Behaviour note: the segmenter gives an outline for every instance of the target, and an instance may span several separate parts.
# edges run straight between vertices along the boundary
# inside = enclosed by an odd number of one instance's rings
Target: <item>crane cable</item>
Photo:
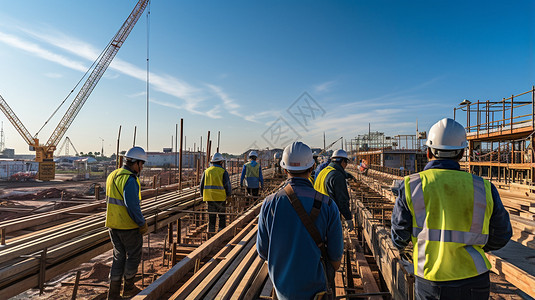
[[[146,94],[147,95],[146,104],[146,151],[149,151],[149,86],[150,88],[149,79],[149,48],[150,26],[150,9],[151,1],[149,0],[147,10],[147,28],[146,26],[147,34],[147,43],[146,48],[147,46],[146,53],[147,57],[146,58]]]

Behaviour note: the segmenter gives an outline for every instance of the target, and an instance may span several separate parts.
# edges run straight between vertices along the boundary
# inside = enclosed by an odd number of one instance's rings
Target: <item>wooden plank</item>
[[[169,299],[183,300],[195,289],[214,268],[218,265],[222,258],[226,257],[236,244],[245,237],[246,233],[250,232],[254,225],[254,222],[251,222],[243,229],[230,241],[212,258],[197,272],[172,295]]]
[[[535,298],[535,276],[532,275],[510,263],[491,253],[485,253],[492,265],[492,271],[496,273],[512,284],[530,296]]]
[[[244,297],[243,296],[243,300],[252,300],[256,298],[261,292],[262,288],[264,284],[268,278],[268,266],[266,261],[263,261],[260,271],[258,273],[251,284]]]
[[[344,284],[343,276],[341,271],[337,271],[335,274],[335,286],[333,290],[335,297],[342,297],[346,294]]]
[[[247,271],[239,285],[238,285],[229,299],[242,299],[245,297],[245,293],[247,292],[249,287],[251,286],[254,279],[263,265],[265,261],[261,257],[257,255],[254,260],[250,267]]]
[[[256,234],[251,242],[251,246],[249,250],[243,249],[242,253],[246,253],[245,257],[241,259],[237,257],[236,262],[232,264],[214,287],[207,297],[209,300],[215,294],[215,299],[228,299],[233,292],[235,288],[239,285],[241,279],[257,256],[256,247]],[[236,268],[234,268],[235,263],[238,263]],[[221,286],[222,282],[225,284]]]
[[[381,292],[378,286],[369,264],[367,262],[366,258],[362,252],[362,250],[355,239],[352,244],[356,246],[355,257],[356,255],[356,263],[359,274],[361,277],[363,288],[365,293],[377,293]],[[382,296],[372,296],[367,299],[374,300],[383,300]]]
[[[220,245],[224,240],[228,240],[234,233],[235,228],[243,226],[259,214],[262,203],[259,203],[249,211],[218,233],[213,237],[214,241],[222,241],[220,242],[204,243],[187,257],[181,261],[133,298],[131,298],[136,300],[145,299],[159,299],[169,290],[186,274],[194,267],[195,260],[206,256],[216,247]]]
[[[217,266],[195,289],[187,299],[215,299],[215,294],[218,292],[214,292],[223,286],[224,282],[231,275],[223,276],[228,271],[232,272],[237,266],[250,248],[254,245],[255,241],[253,238],[256,237],[257,227],[256,227],[248,233],[246,237],[244,237],[241,243],[232,249],[222,262],[220,262]]]

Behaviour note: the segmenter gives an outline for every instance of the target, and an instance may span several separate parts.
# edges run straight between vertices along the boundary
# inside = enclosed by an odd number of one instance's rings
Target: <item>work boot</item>
[[[107,299],[110,300],[115,300],[122,299],[122,297],[120,295],[121,285],[121,281],[111,281],[110,284]]]
[[[122,296],[126,298],[127,297],[132,297],[136,295],[140,292],[141,292],[141,289],[137,288],[135,284],[135,276],[129,279],[125,279],[124,282],[123,292]]]

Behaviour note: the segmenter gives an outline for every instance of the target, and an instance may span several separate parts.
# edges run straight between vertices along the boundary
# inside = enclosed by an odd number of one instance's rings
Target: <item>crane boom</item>
[[[94,88],[108,67],[109,65],[139,19],[148,4],[149,0],[139,0],[132,12],[114,37],[112,41],[108,46],[90,75],[82,87],[67,111],[55,129],[45,145],[45,147],[55,147],[61,139],[88,98]]]
[[[336,143],[344,137],[341,137],[339,138],[324,148],[319,154],[320,155],[327,151],[329,149]]]
[[[6,102],[0,94],[0,108],[4,113],[5,115],[13,125],[23,138],[30,146],[34,144],[35,143],[35,139],[34,138],[29,132],[19,119]]]

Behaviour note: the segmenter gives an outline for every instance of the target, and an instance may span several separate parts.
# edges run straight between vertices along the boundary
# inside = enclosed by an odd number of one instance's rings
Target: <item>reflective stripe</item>
[[[423,239],[418,239],[418,256],[417,267],[417,271],[416,275],[423,277],[424,277],[424,268],[426,260],[426,253],[425,249],[426,243],[427,241]]]
[[[476,269],[479,274],[481,274],[487,271],[488,269],[486,265],[486,263],[482,256],[480,252],[479,252],[472,246],[466,246],[465,248],[467,251],[471,256],[474,262]]]
[[[424,226],[426,215],[426,211],[421,180],[419,173],[416,173],[409,176],[411,181],[409,181],[411,192],[411,197],[416,220],[417,227],[423,228]]]
[[[476,233],[480,233],[483,231],[483,227],[487,203],[486,198],[486,193],[484,179],[476,175],[472,175],[473,180],[474,196],[474,202],[472,222],[470,232]],[[486,239],[485,241],[480,244],[486,244]]]
[[[224,188],[223,186],[207,185],[206,186],[205,184],[204,189],[214,189],[223,190]]]
[[[121,199],[117,199],[112,197],[108,197],[107,202],[108,200],[108,203],[122,206],[126,206],[123,200]]]
[[[418,239],[423,239],[428,241],[449,242],[460,243],[468,245],[484,245],[488,239],[488,235],[469,232],[465,232],[452,230],[448,230],[434,229],[425,228],[419,231],[421,232],[417,235]]]

